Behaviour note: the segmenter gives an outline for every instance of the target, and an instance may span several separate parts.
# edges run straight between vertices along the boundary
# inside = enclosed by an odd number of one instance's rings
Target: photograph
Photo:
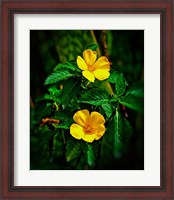
[[[94,200],[124,200],[128,199],[137,200],[174,200],[174,128],[173,123],[174,104],[173,79],[174,61],[173,57],[174,47],[174,0],[152,0],[148,1],[140,0],[109,0],[105,1],[95,0],[64,1],[60,0],[1,0],[0,5],[1,27],[0,42],[1,46],[0,57],[0,104],[1,108],[0,117],[0,149],[0,175],[1,179],[0,194],[0,199],[5,200],[19,199]]]
[[[144,30],[30,30],[30,170],[144,170]]]

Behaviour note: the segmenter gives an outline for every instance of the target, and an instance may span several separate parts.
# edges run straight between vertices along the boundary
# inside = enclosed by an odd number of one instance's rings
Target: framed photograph
[[[172,56],[173,48],[173,2],[169,0],[159,1],[89,1],[30,1],[26,0],[20,1],[1,1],[1,25],[2,29],[1,40],[1,112],[1,199],[96,199],[163,199],[170,200],[174,199],[173,183],[174,179],[173,168],[174,160],[172,115],[173,89],[173,60]]]

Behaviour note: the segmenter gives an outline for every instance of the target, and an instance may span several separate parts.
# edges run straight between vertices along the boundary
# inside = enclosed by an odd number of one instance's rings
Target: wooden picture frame
[[[0,86],[1,92],[1,127],[0,131],[1,135],[1,169],[0,173],[1,181],[1,199],[73,199],[158,199],[170,200],[174,199],[174,172],[173,174],[174,168],[174,138],[172,122],[173,116],[172,118],[173,105],[172,107],[173,97],[173,64],[174,36],[173,32],[174,28],[174,4],[172,0],[163,0],[141,1],[143,0],[114,1],[110,0],[106,1],[97,0],[89,1],[52,1],[46,0],[40,1],[38,0],[34,1],[22,0],[24,1],[12,0],[7,1],[5,0],[1,2],[1,54],[1,69],[0,78],[1,82]],[[74,14],[89,14],[91,13],[100,14],[160,14],[160,21],[161,25],[160,34],[160,39],[161,43],[160,48],[160,71],[160,106],[161,110],[160,123],[161,123],[160,132],[160,186],[137,186],[133,187],[124,186],[94,187],[90,186],[80,187],[66,187],[62,186],[56,187],[17,186],[14,186],[14,157],[13,153],[14,147],[14,96],[15,92],[13,87],[14,77],[14,14],[60,14],[62,13],[67,14],[69,13]]]

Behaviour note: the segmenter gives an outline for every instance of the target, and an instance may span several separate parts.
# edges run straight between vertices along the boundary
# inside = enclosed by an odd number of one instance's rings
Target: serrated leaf
[[[119,110],[117,110],[113,120],[114,120],[114,131],[115,129],[114,134],[114,155],[116,158],[118,154],[122,145],[120,138],[120,136],[122,133],[123,123],[122,118],[119,112],[117,111]]]
[[[126,95],[119,98],[119,102],[125,106],[132,109],[142,113],[144,112],[144,100],[143,98],[139,98],[137,97],[133,94],[126,94]]]
[[[52,86],[48,88],[48,92],[49,91],[51,95],[58,96],[60,95],[62,91],[55,86]]]
[[[110,100],[110,102],[117,102],[118,100],[118,98],[115,94]]]
[[[47,85],[59,82],[60,81],[64,80],[73,76],[75,75],[67,69],[61,69],[59,70],[54,72],[50,75],[49,75],[45,81],[45,83],[43,84]]]
[[[81,146],[78,140],[71,139],[67,141],[66,150],[66,158],[67,162],[69,162],[74,159],[80,156],[81,152],[82,151]]]
[[[70,112],[66,113],[67,112],[58,111],[58,113],[57,111],[53,117],[55,119],[57,119],[61,121],[61,123],[59,124],[54,124],[52,125],[56,128],[69,129],[72,124],[73,122],[74,124],[73,116]]]
[[[40,102],[40,103],[36,105],[35,111],[35,115],[36,119],[40,120],[45,117],[49,116],[52,112],[52,104],[49,104],[45,102]]]
[[[44,95],[37,97],[36,101],[35,102],[37,103],[43,101],[47,101],[52,100],[51,96],[48,94],[44,94]]]
[[[81,72],[81,71],[78,67],[75,61],[70,61],[72,62],[61,63],[57,65],[54,69],[54,71],[59,71],[61,69],[67,69],[73,72]]]
[[[113,151],[113,154],[116,159],[120,157],[124,150],[127,146],[129,142],[130,136],[132,135],[132,131],[133,131],[132,127],[127,119],[123,117],[119,110],[117,109],[115,114],[109,125],[108,124],[107,134],[105,134],[103,139],[105,143],[104,146],[111,146],[111,150]]]
[[[81,98],[79,98],[78,102],[81,103],[85,103],[97,106],[101,106],[100,105],[109,101],[109,95],[105,90],[98,88],[94,88],[90,90],[89,90],[82,95]]]
[[[50,92],[50,98],[55,102],[59,104],[61,103],[60,96],[62,92],[62,90],[57,88],[56,86],[52,85],[49,89],[48,87],[48,91]]]
[[[94,166],[95,162],[95,158],[93,150],[93,148],[92,144],[88,144],[87,142],[87,162],[90,167]]]
[[[97,156],[98,156],[98,152],[100,148],[100,144],[99,141],[93,141],[92,145],[91,143],[88,143],[83,141],[79,141],[81,142],[81,146],[86,157],[86,161],[89,166],[90,167],[94,167],[96,163],[95,164],[96,160]]]
[[[58,97],[59,97],[62,91],[59,89],[58,90],[55,86],[51,86],[53,87],[48,88],[48,92],[49,90],[50,94],[45,94],[41,96],[36,99],[36,103],[43,101],[54,101],[60,103],[60,101]]]
[[[77,80],[73,78],[69,79],[65,82],[62,92],[61,98],[62,104],[64,107],[65,108],[66,108],[68,104],[69,104],[73,97],[77,97],[76,96],[79,92],[81,86]]]
[[[101,104],[101,106],[103,109],[107,117],[110,118],[112,114],[113,110],[112,111],[112,106],[108,103],[103,103],[105,104]]]
[[[144,85],[141,81],[140,83],[138,83],[130,88],[130,89],[127,90],[126,95],[131,94],[135,96],[135,97],[142,98],[144,97]]]
[[[63,122],[59,124],[54,123],[56,124],[52,124],[55,128],[68,129],[69,129],[73,122],[74,121],[69,120],[71,121],[66,120],[68,121]]]
[[[88,48],[85,49],[91,49],[92,51],[96,51],[98,47],[98,44],[92,44],[86,47]]]
[[[117,82],[117,78],[120,73],[115,71],[111,71],[110,74],[109,78],[106,80],[111,83],[116,83]]]
[[[125,79],[122,73],[118,75],[117,78],[115,85],[117,97],[118,97],[124,94],[126,88]]]
[[[115,87],[116,91],[115,92],[117,96],[118,97],[124,94],[126,87],[126,81],[122,73],[116,72],[112,72],[110,75],[109,79],[108,77],[108,82],[113,83],[115,83]]]

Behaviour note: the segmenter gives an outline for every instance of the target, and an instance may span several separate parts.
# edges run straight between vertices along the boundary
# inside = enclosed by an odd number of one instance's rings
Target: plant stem
[[[94,43],[97,43],[97,40],[93,30],[90,30]],[[98,57],[101,57],[101,53],[99,48],[98,46],[97,51]]]
[[[114,94],[114,93],[111,86],[109,82],[103,82],[102,86],[101,87],[105,89],[106,89],[106,90],[112,97]],[[95,43],[97,43],[97,40],[93,30],[90,30],[92,37]],[[97,51],[98,57],[101,57],[101,52],[98,46]],[[105,42],[106,44],[106,41]]]
[[[102,44],[104,56],[105,56],[109,59],[108,47],[106,39],[107,39],[106,35],[107,37],[107,31],[106,30],[102,30],[101,32],[102,36]]]
[[[41,126],[45,125],[47,123],[55,123],[59,124],[60,122],[60,120],[49,118],[44,118],[43,120],[42,118],[42,123],[39,125]]]

